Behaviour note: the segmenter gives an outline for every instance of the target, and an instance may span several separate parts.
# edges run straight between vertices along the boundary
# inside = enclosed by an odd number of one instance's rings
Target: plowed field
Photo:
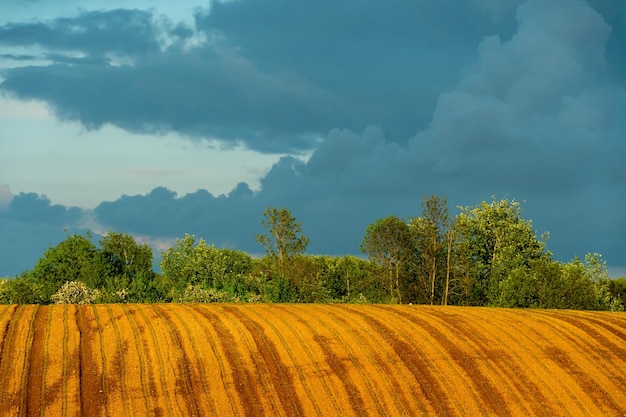
[[[412,306],[358,305],[252,305],[240,304],[200,305],[161,304],[157,305],[108,305],[0,306],[0,416],[314,416],[621,416],[626,416],[626,314],[618,313]]]

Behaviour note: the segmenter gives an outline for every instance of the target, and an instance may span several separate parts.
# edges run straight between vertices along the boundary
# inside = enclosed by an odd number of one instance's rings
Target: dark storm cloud
[[[1,89],[19,98],[45,100],[61,119],[78,120],[91,129],[110,123],[134,132],[157,132],[176,131],[197,139],[214,135],[226,140],[244,141],[251,149],[274,152],[296,151],[315,147],[315,137],[337,127],[359,131],[371,124],[381,125],[395,140],[403,141],[428,122],[428,116],[439,92],[453,85],[459,69],[472,61],[475,54],[475,43],[485,35],[505,27],[496,25],[480,11],[468,5],[453,7],[457,2],[448,0],[439,3],[423,2],[298,2],[248,1],[211,4],[211,12],[197,11],[195,28],[177,25],[151,12],[131,10],[83,13],[74,17],[34,23],[10,23],[0,28],[0,43],[15,46],[37,45],[47,51],[44,55],[54,65],[16,68],[4,71]],[[192,44],[193,37],[205,36],[206,43]]]
[[[553,234],[549,246],[561,261],[591,251],[602,252],[611,263],[626,263],[622,250],[626,226],[621,213],[626,201],[623,160],[626,150],[623,134],[625,127],[626,91],[606,77],[609,64],[603,53],[612,29],[600,15],[583,2],[559,1],[550,2],[528,1],[517,10],[518,29],[509,37],[487,36],[478,44],[475,63],[470,65],[452,88],[438,97],[429,125],[405,144],[397,144],[379,127],[368,127],[360,133],[346,129],[336,129],[327,134],[306,163],[290,157],[282,158],[262,180],[262,189],[247,204],[249,211],[242,218],[258,218],[265,205],[291,207],[312,236],[310,249],[315,252],[355,253],[366,226],[378,217],[389,214],[418,215],[421,195],[433,193],[447,196],[451,205],[475,205],[494,196],[524,201],[527,218],[533,219],[538,233],[549,231]],[[247,227],[238,232],[240,239],[253,234]],[[227,198],[219,204],[228,208]],[[573,26],[562,22],[577,22]]]
[[[22,99],[44,99],[62,120],[77,120],[92,130],[109,123],[133,132],[164,133],[173,130],[195,139],[216,136],[225,141],[243,142],[251,149],[269,152],[294,152],[316,147],[318,137],[337,127],[359,132],[369,125],[381,126],[391,140],[401,143],[428,126],[440,93],[454,89],[460,74],[479,58],[479,65],[492,65],[492,73],[484,73],[494,91],[481,92],[498,97],[498,82],[507,82],[505,71],[524,73],[527,55],[499,55],[500,62],[488,62],[484,57],[515,34],[517,23],[527,21],[519,1],[474,0],[470,2],[447,0],[439,2],[369,1],[277,2],[273,0],[213,2],[210,9],[196,11],[194,28],[178,24],[152,12],[136,10],[89,12],[45,22],[9,23],[0,28],[0,44],[19,46],[37,45],[46,50],[41,55],[53,65],[5,69],[0,89]],[[564,5],[562,17],[551,29],[538,20],[524,26],[529,33],[542,32],[536,38],[545,44],[530,45],[529,54],[549,50],[554,53],[549,62],[538,64],[552,67],[548,78],[534,77],[535,84],[519,82],[517,100],[544,88],[557,100],[563,92],[551,87],[553,80],[566,86],[559,73],[570,64],[550,40],[558,30],[572,31],[572,12]],[[603,4],[599,9],[616,27],[610,28],[606,44],[609,70],[617,76],[624,74],[620,64],[624,62],[619,36],[623,33],[624,19],[615,16],[620,9]],[[573,41],[596,48],[595,39],[608,33],[590,33],[584,21]],[[529,100],[527,105],[549,107],[555,103]],[[595,65],[604,52],[604,43],[588,65]],[[467,80],[479,88],[480,80]],[[595,20],[604,18],[595,12]]]
[[[8,23],[0,28],[0,42],[6,45],[19,46],[37,45],[47,49],[84,52],[91,55],[112,52],[131,54],[153,52],[159,50],[159,44],[156,39],[158,32],[154,25],[154,17],[151,12],[136,10],[114,10],[99,12],[84,12],[76,17],[68,18],[58,18],[50,22],[14,23]]]
[[[70,208],[59,205],[52,205],[47,197],[33,193],[19,193],[11,198],[7,206],[0,206],[0,251],[3,255],[0,259],[0,278],[6,275],[14,276],[34,266],[37,260],[51,245],[55,245],[67,236],[68,231],[78,230],[77,226],[84,212],[77,208]]]
[[[224,3],[214,2],[209,12],[197,14],[197,27],[209,33],[218,30],[230,42],[240,48],[241,55],[268,71],[290,71],[339,96],[349,103],[355,114],[344,113],[342,123],[325,125],[326,130],[338,127],[361,130],[368,125],[380,125],[396,140],[403,141],[428,122],[428,115],[439,92],[450,87],[458,75],[458,70],[473,60],[476,41],[499,28],[507,32],[506,28],[494,24],[469,4],[451,0],[435,2],[376,1],[370,0],[336,2],[332,0],[280,2],[269,0]]]
[[[215,196],[204,190],[178,197],[176,193],[164,188],[156,188],[146,195],[124,196],[114,202],[103,202],[94,211],[100,224],[114,230],[124,230],[137,235],[157,237],[163,239],[170,239],[183,236],[187,233],[198,235],[217,245],[227,247],[236,247],[247,250],[253,250],[254,235],[251,231],[257,229],[256,225],[260,220],[262,209],[254,198],[252,192],[246,184],[241,183],[227,195]]]
[[[502,99],[499,85],[517,74],[531,74],[507,92],[521,104],[528,97],[527,105],[537,110],[552,109],[572,83],[582,83],[576,70],[588,75],[587,68],[605,63],[608,72],[624,85],[626,62],[623,52],[625,10],[621,2],[593,1],[598,10],[583,18],[611,24],[591,25],[584,19],[579,27],[575,11],[588,6],[578,1],[544,2],[544,9],[556,3],[562,16],[547,27],[540,18],[529,19],[526,11],[537,7],[533,1],[521,5],[519,0],[427,1],[298,1],[251,0],[231,2],[213,2],[209,9],[195,11],[195,28],[173,22],[151,11],[131,10],[94,11],[44,22],[8,23],[0,28],[0,44],[24,47],[36,45],[44,49],[41,57],[54,63],[46,66],[5,69],[0,89],[22,99],[44,99],[62,120],[76,120],[93,130],[110,123],[133,132],[162,133],[174,131],[196,139],[216,136],[225,141],[243,142],[252,149],[269,152],[294,152],[316,147],[316,138],[337,127],[359,132],[369,125],[381,126],[392,141],[406,144],[407,139],[427,127],[442,92],[454,89],[461,74],[473,65],[490,67],[476,78],[465,77],[468,92]],[[527,50],[515,49],[516,54],[492,54],[505,43],[534,36],[538,44],[527,43]],[[587,64],[568,53],[571,48],[591,59]],[[571,36],[571,44],[554,44],[562,36]],[[546,90],[545,101],[535,100],[537,92]],[[488,81],[490,91],[481,91],[485,83],[480,77]],[[527,69],[528,61],[537,66]],[[564,88],[554,89],[552,82]]]

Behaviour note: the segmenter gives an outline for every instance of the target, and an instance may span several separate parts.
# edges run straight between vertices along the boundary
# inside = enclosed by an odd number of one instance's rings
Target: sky
[[[357,255],[367,225],[389,214],[407,218],[420,215],[423,195],[446,196],[452,214],[493,198],[519,201],[537,233],[550,232],[547,248],[563,263],[592,251],[603,255],[612,276],[626,276],[626,0],[232,0],[228,1],[90,0],[3,0],[0,4],[0,276],[13,276],[32,268],[45,251],[74,232],[102,234],[112,230],[130,234],[152,246],[156,257],[188,232],[212,244],[260,255],[263,250],[253,237],[265,231],[261,223],[265,206],[288,208],[310,240],[309,254]]]

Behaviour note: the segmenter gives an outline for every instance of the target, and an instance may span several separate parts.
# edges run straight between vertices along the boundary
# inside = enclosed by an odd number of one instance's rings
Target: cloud
[[[362,0],[358,2],[290,2],[282,5],[270,0],[236,2],[212,2],[209,8],[196,10],[194,26],[173,21],[153,11],[123,9],[83,12],[69,18],[0,25],[0,44],[25,48],[38,45],[48,63],[4,69],[0,90],[19,98],[47,101],[60,120],[81,122],[89,130],[112,124],[135,133],[180,133],[192,139],[217,139],[233,145],[242,144],[253,150],[276,153],[311,151],[318,145],[318,139],[332,129],[343,128],[358,132],[371,125],[380,126],[394,142],[405,144],[408,138],[429,126],[432,110],[443,92],[456,88],[460,69],[478,65],[470,70],[474,77],[464,77],[463,92],[488,95],[531,112],[554,109],[557,101],[575,85],[586,85],[583,78],[604,65],[624,83],[626,67],[619,36],[624,33],[624,12],[613,2],[593,2],[599,13],[582,1],[535,2],[476,0],[465,3],[449,0],[433,3]]]
[[[293,2],[276,7],[276,3],[263,0],[252,2],[214,2],[209,9],[196,11],[196,28],[174,23],[152,11],[120,10],[84,12],[72,17],[26,23],[8,23],[0,28],[0,43],[15,47],[40,46],[49,65],[18,66],[4,71],[0,89],[18,98],[45,100],[60,120],[80,121],[88,129],[97,129],[108,123],[133,132],[152,133],[178,132],[195,139],[215,138],[232,143],[243,143],[251,149],[267,152],[298,152],[313,149],[319,136],[336,127],[359,131],[372,124],[382,126],[395,140],[404,141],[427,122],[427,115],[440,89],[453,85],[459,64],[469,63],[473,57],[472,43],[495,27],[470,6],[452,7],[449,0],[436,5],[393,2],[383,4],[371,1],[349,4]],[[458,25],[458,31],[443,30],[450,25]]]
[[[333,114],[333,110],[347,107],[339,98],[295,76],[278,76],[261,72],[252,64],[228,49],[207,47],[193,53],[177,50],[144,55],[131,65],[100,65],[89,54],[87,58],[63,57],[55,65],[12,68],[4,71],[5,80],[0,86],[2,90],[22,99],[34,99],[48,102],[60,120],[79,121],[89,129],[98,129],[109,123],[135,133],[164,133],[175,131],[194,138],[211,138],[215,136],[234,143],[245,142],[249,148],[271,152],[311,148],[315,141],[312,133],[318,130],[324,119],[334,119],[331,125],[340,122]],[[313,117],[302,117],[311,113]]]
[[[478,45],[476,59],[452,89],[438,97],[429,126],[419,132],[405,145],[391,141],[381,127],[368,127],[360,133],[346,129],[333,129],[326,135],[306,162],[292,157],[282,158],[261,181],[261,189],[246,205],[246,218],[258,217],[265,204],[290,207],[313,236],[311,250],[338,253],[356,253],[365,226],[377,217],[389,214],[418,215],[421,195],[433,193],[447,196],[452,205],[473,205],[494,195],[526,201],[527,217],[534,219],[539,233],[548,230],[552,232],[551,244],[560,259],[595,250],[603,252],[611,259],[622,259],[620,239],[626,228],[618,214],[625,201],[623,168],[618,155],[626,155],[626,146],[621,139],[625,120],[626,92],[599,82],[607,71],[603,52],[611,30],[601,16],[584,2],[556,1],[551,2],[527,1],[517,12],[518,30],[507,40],[488,35]],[[214,197],[197,194],[194,203],[200,206],[210,204],[214,210],[220,207]],[[563,16],[578,23],[571,28],[562,24]],[[248,228],[255,230],[253,221],[239,235],[252,235]],[[218,202],[223,207],[231,207],[227,198]],[[180,223],[189,223],[184,216],[178,216]],[[211,235],[213,226],[203,228]]]
[[[82,209],[70,208],[59,205],[52,205],[47,197],[31,193],[19,193],[11,198],[7,208],[0,210],[0,228],[3,232],[0,236],[0,252],[6,254],[0,258],[0,276],[8,275],[12,276],[28,269],[32,269],[36,262],[51,245],[56,244],[64,238],[70,230],[78,230],[75,226],[83,215]],[[8,187],[2,185],[0,195],[12,197]]]
[[[81,216],[81,210],[77,208],[68,208],[61,205],[52,205],[50,201],[46,196],[33,193],[20,193],[13,197],[9,205],[9,209],[13,214],[12,218],[19,221],[26,221],[36,223],[55,223],[60,225],[73,223]]]
[[[247,239],[242,236],[245,230],[252,230],[254,207],[253,193],[246,184],[241,183],[226,196],[214,196],[206,190],[201,190],[178,197],[176,193],[163,187],[156,188],[146,195],[124,196],[115,201],[101,203],[94,211],[98,223],[114,230],[124,230],[135,235],[154,236],[170,239],[183,236],[187,233],[200,235],[216,244],[229,247],[235,245],[235,241],[249,241],[253,239],[253,234],[248,234]],[[247,244],[246,249],[251,247]]]
[[[144,54],[159,51],[158,35],[153,14],[147,11],[117,9],[119,10],[84,12],[75,17],[62,17],[49,22],[8,23],[0,28],[0,38],[3,44],[13,46],[21,46],[36,45],[58,51],[78,51],[92,55],[104,55],[108,53],[116,53],[128,55]]]

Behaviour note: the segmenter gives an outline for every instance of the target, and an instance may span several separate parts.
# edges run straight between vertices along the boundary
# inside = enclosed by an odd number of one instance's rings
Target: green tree
[[[132,279],[133,278],[140,275],[149,275],[152,271],[152,261],[153,257],[151,248],[145,243],[139,245],[131,235],[110,231],[100,240],[100,249],[106,263],[108,263],[110,270],[110,275],[115,276],[126,276]]]
[[[449,283],[450,259],[446,256],[446,252],[451,243],[452,236],[449,233],[450,221],[446,197],[441,198],[434,195],[423,197],[422,206],[422,217],[413,218],[410,222],[412,232],[423,263],[423,269],[428,273],[428,284],[430,305],[434,304],[437,280],[443,270],[446,270],[446,289],[442,298],[442,303],[447,303],[447,295]]]
[[[48,249],[36,264],[34,269],[30,274],[30,278],[41,287],[42,302],[51,302],[50,298],[66,281],[79,281],[91,288],[96,288],[102,285],[109,273],[109,266],[98,249],[91,241],[92,234],[89,232],[84,236],[76,234],[70,236],[56,246]]]
[[[246,276],[252,270],[252,260],[248,255],[242,252],[229,249],[219,249],[212,245],[207,245],[204,239],[196,241],[195,236],[186,234],[184,238],[176,240],[176,244],[162,254],[161,267],[162,273],[171,284],[175,293],[180,295],[190,285],[196,288],[223,290],[242,297],[248,290]]]
[[[507,278],[501,281],[499,295],[496,305],[501,307],[518,308],[533,308],[539,306],[539,283],[534,273],[529,268],[522,267],[512,270]]]
[[[330,297],[330,292],[326,284],[324,272],[326,265],[325,258],[320,256],[297,255],[290,258],[287,268],[287,272],[297,292],[297,302],[310,303],[320,303],[329,301]]]
[[[407,222],[395,216],[389,216],[382,219],[377,219],[375,223],[368,225],[364,238],[360,246],[360,250],[367,255],[370,260],[381,267],[386,277],[386,288],[390,297],[401,303],[403,302],[402,289],[405,278],[406,265],[413,255],[414,251],[410,229]]]
[[[100,296],[102,301],[119,302],[145,302],[164,301],[165,296],[159,282],[155,282],[156,275],[152,269],[152,249],[145,243],[139,244],[131,235],[109,231],[100,241],[100,252],[108,267],[109,272],[102,285],[103,292]]]
[[[363,299],[363,297],[378,300],[382,299],[379,294],[375,294],[376,290],[376,285],[374,281],[375,273],[375,267],[370,261],[351,255],[347,255],[339,257],[324,256],[324,269],[322,278],[326,287],[329,292],[329,297],[332,301],[339,302],[350,302],[355,299]]]
[[[587,253],[585,257],[584,264],[586,274],[589,280],[592,282],[595,289],[595,303],[594,308],[598,310],[603,310],[622,311],[622,306],[620,300],[612,296],[610,289],[611,281],[609,277],[608,268],[606,263],[603,259],[601,254],[597,253]]]
[[[531,260],[551,255],[545,251],[545,244],[537,238],[532,226],[532,222],[521,217],[522,211],[518,201],[503,199],[498,201],[494,198],[491,203],[484,202],[474,207],[461,207],[461,212],[457,218],[456,229],[463,253],[466,258],[461,262],[470,268],[469,273],[475,278],[468,296],[470,304],[497,304],[500,288],[500,283],[515,269],[529,265]]]
[[[301,222],[297,222],[295,218],[290,211],[284,208],[274,208],[267,207],[263,214],[264,218],[261,222],[268,232],[264,234],[259,234],[255,236],[256,241],[265,248],[268,257],[276,261],[278,270],[279,276],[285,278],[285,263],[291,257],[304,253],[310,240],[302,234]]]
[[[571,262],[561,266],[561,277],[562,283],[559,289],[551,292],[553,303],[544,303],[543,307],[550,308],[560,308],[584,310],[594,310],[598,309],[598,293],[596,289],[596,285],[593,280],[593,274],[586,263],[575,257]]]
[[[211,257],[211,263],[210,268],[212,279],[212,287],[216,289],[225,291],[235,296],[244,296],[253,289],[249,284],[247,278],[252,269],[252,259],[247,253],[240,251],[227,248],[213,248],[210,253]]]
[[[620,278],[614,279],[609,282],[609,291],[614,300],[622,305],[622,309],[626,309],[626,278],[621,276]]]
[[[26,273],[22,273],[22,274],[13,278],[7,277],[0,279],[0,304],[37,304],[42,303],[41,286],[30,279]]]

